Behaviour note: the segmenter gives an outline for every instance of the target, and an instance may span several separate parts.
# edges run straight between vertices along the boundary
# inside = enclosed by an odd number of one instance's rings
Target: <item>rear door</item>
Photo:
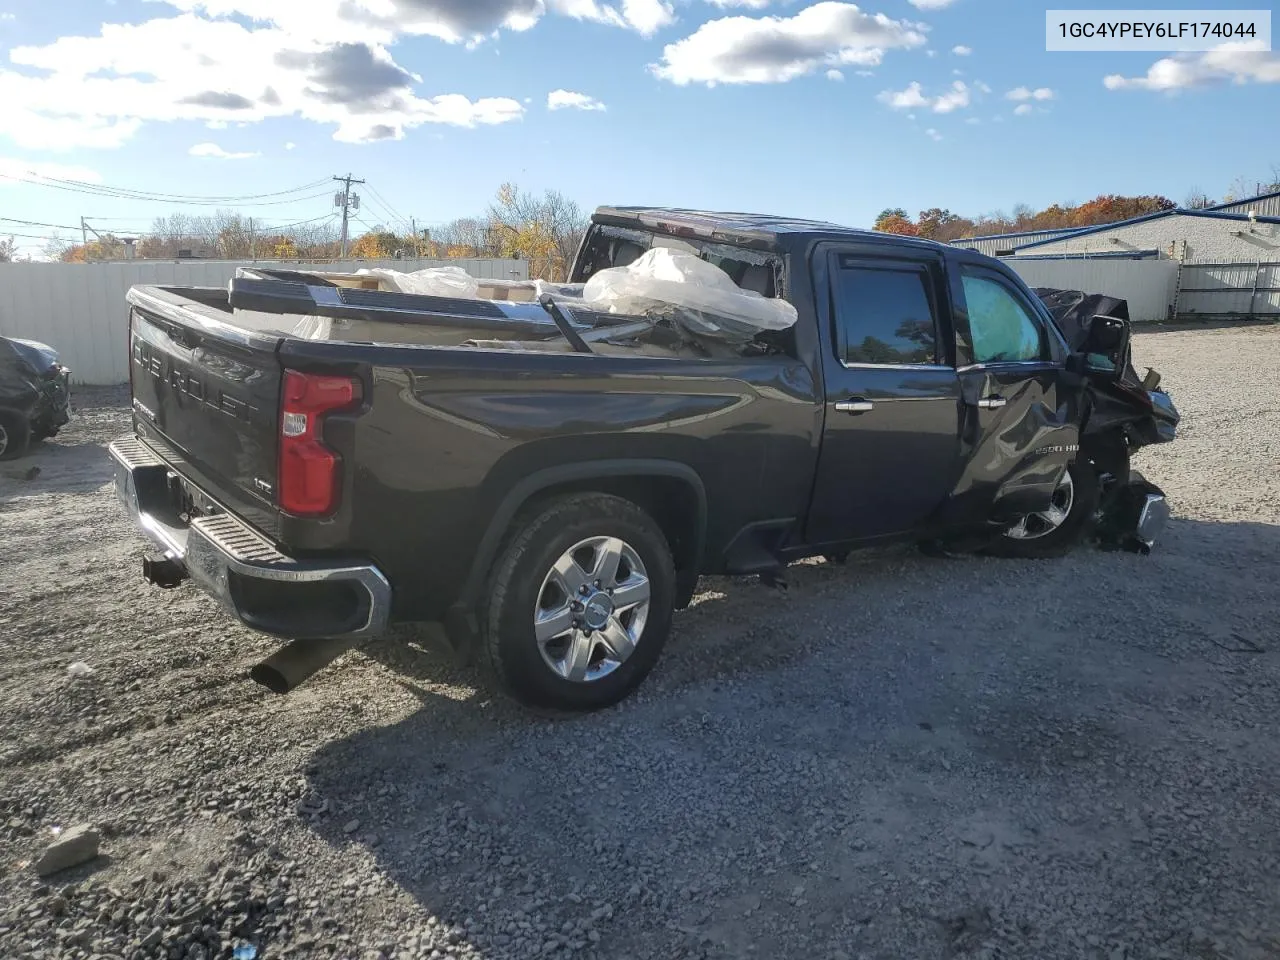
[[[947,512],[949,521],[1009,521],[1047,508],[1068,464],[1075,458],[1079,443],[1079,387],[1064,384],[1066,348],[1044,309],[1024,286],[993,267],[961,260],[950,269],[957,341],[958,373],[963,400],[962,451],[964,469]]]
[[[130,326],[131,379],[136,433],[206,492],[268,533],[278,529],[275,495],[281,370],[276,354],[280,336],[234,326],[232,313],[168,294],[161,288],[137,288],[129,294],[133,307]]]
[[[806,535],[810,543],[871,540],[915,530],[942,505],[954,487],[959,471],[959,382],[950,358],[952,350],[946,280],[941,255],[928,250],[904,253],[900,247],[869,243],[828,247],[815,258],[816,299],[822,333],[826,407],[821,451]]]

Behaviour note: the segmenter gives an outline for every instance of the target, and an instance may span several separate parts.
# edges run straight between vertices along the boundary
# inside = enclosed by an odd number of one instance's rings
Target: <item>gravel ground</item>
[[[1082,550],[1063,561],[936,560],[900,548],[855,555],[846,566],[797,564],[787,594],[750,582],[707,580],[642,693],[616,710],[570,722],[535,719],[491,695],[428,643],[383,642],[348,656],[288,698],[270,696],[242,677],[273,644],[229,622],[194,588],[158,592],[139,579],[141,545],[112,497],[104,443],[127,430],[121,391],[81,392],[74,423],[30,458],[0,467],[0,683],[0,958],[216,958],[251,944],[259,957],[419,958],[560,956],[653,958],[1280,957],[1280,697],[1276,626],[1280,618],[1279,327],[1146,331],[1135,341],[1139,362],[1159,367],[1186,419],[1178,442],[1144,454],[1139,466],[1169,492],[1177,519],[1152,557]],[[99,827],[102,856],[42,882],[30,866],[62,826]]]

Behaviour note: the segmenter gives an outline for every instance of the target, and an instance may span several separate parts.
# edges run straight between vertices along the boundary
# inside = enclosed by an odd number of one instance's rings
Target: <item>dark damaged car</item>
[[[69,420],[70,384],[70,371],[60,363],[57,352],[45,344],[23,339],[0,337],[0,460],[14,459],[25,453],[31,443],[53,436]]]
[[[440,621],[458,651],[477,655],[507,692],[536,707],[581,710],[613,704],[635,689],[657,661],[676,610],[688,604],[702,574],[756,575],[778,580],[790,561],[906,539],[948,552],[980,550],[1017,557],[1059,557],[1091,534],[1106,482],[1126,482],[1093,454],[1095,395],[1121,382],[1129,364],[1129,326],[1123,317],[1090,317],[1069,341],[1044,303],[1002,261],[923,240],[774,217],[642,208],[601,208],[594,216],[565,286],[481,284],[449,276],[458,296],[421,282],[389,289],[371,277],[258,272],[218,289],[139,287],[130,292],[134,435],[113,444],[119,494],[162,554],[145,561],[144,574],[162,587],[193,580],[251,628],[293,641],[251,672],[274,690],[289,690],[357,642],[403,622]],[[1142,488],[1130,535],[1150,544],[1163,517],[1161,497]]]

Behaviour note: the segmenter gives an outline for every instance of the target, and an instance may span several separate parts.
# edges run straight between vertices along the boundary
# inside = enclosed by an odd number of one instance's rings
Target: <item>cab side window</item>
[[[1006,285],[990,277],[971,272],[966,267],[962,271],[962,282],[967,308],[973,359],[974,363],[1033,362],[1049,359],[1047,339],[1040,321]]]
[[[845,260],[834,278],[833,289],[838,348],[841,360],[847,364],[932,365],[940,362],[936,318],[930,294],[930,276],[926,265],[915,263],[870,264],[866,261]]]

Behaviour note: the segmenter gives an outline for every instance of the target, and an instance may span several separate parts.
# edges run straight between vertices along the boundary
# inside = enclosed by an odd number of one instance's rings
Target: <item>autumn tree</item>
[[[1166,197],[1155,195],[1132,196],[1102,195],[1084,204],[1053,204],[1038,212],[1027,204],[1016,204],[1010,215],[998,210],[969,219],[942,208],[932,208],[922,211],[914,222],[900,208],[885,208],[872,224],[875,230],[923,237],[948,242],[970,236],[987,236],[1029,231],[1083,227],[1116,222],[1160,211],[1174,209],[1176,205]]]
[[[499,189],[487,213],[488,226],[485,241],[486,248],[497,250],[499,256],[519,257],[528,260],[531,275],[550,280],[561,280],[565,278],[586,229],[588,219],[579,206],[557,191],[547,190],[540,196],[524,192],[515,184],[505,183]]]
[[[1115,195],[1101,195],[1094,199],[1081,205],[1075,209],[1070,226],[1084,227],[1117,222],[1148,214],[1175,209],[1177,204],[1162,196],[1138,196],[1130,197]]]
[[[896,212],[889,212],[887,216],[883,214],[879,217],[873,227],[876,231],[909,236],[919,236],[919,230],[913,222],[904,216],[900,215]]]
[[[407,252],[412,254],[414,247],[414,239],[409,236],[402,237],[382,226],[378,226],[359,237],[350,247],[350,256],[359,259],[383,259],[402,256]]]
[[[125,244],[113,234],[107,233],[87,243],[67,246],[60,253],[59,258],[62,262],[77,263],[115,260],[125,258]]]
[[[921,212],[917,218],[916,225],[919,236],[940,241],[950,241],[966,235],[974,227],[972,222],[953,213],[949,210],[935,207]]]
[[[904,208],[898,207],[896,208],[886,208],[880,212],[873,223],[873,230],[880,230],[879,224],[894,218],[899,218],[904,220],[908,220],[909,216]]]

